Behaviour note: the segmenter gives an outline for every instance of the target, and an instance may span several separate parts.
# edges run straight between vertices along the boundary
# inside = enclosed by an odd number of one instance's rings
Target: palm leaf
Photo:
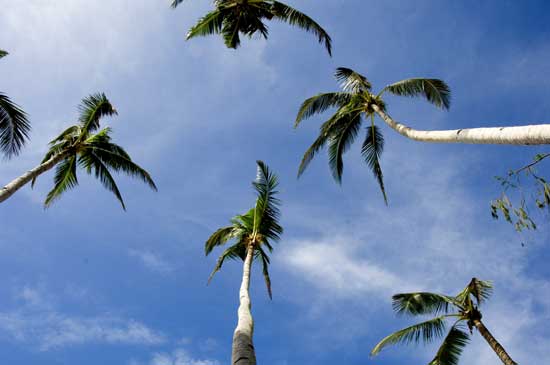
[[[343,171],[343,155],[349,148],[357,136],[361,122],[361,113],[355,113],[353,114],[349,113],[342,116],[342,118],[345,122],[336,130],[331,134],[328,141],[329,143],[328,151],[329,157],[329,166],[332,174],[337,183],[341,184],[341,180]]]
[[[30,124],[25,113],[18,105],[13,102],[4,94],[0,93],[0,150],[9,158],[18,154],[26,141],[30,130]]]
[[[95,177],[99,179],[103,186],[114,194],[121,204],[123,209],[126,210],[125,203],[113,177],[110,173],[108,169],[98,156],[94,154],[91,150],[85,150],[79,157],[78,161],[81,166],[86,169],[87,173],[91,174],[93,169]]]
[[[102,117],[116,115],[117,113],[107,98],[104,93],[98,93],[89,96],[83,99],[79,108],[80,115],[79,117],[79,121],[83,131],[83,138],[87,137],[88,133],[92,132],[98,129],[100,125],[99,122]]]
[[[7,51],[0,49],[0,58],[2,58],[8,55],[9,53]]]
[[[272,1],[272,13],[275,18],[285,22],[293,26],[296,26],[308,32],[310,32],[317,36],[319,43],[324,43],[327,52],[331,55],[331,38],[325,30],[311,18],[297,10],[287,5],[277,1]]]
[[[207,284],[209,284],[213,278],[214,275],[221,269],[225,259],[233,259],[240,258],[244,260],[246,256],[246,245],[240,241],[228,248],[222,253],[218,259],[216,264],[212,272],[209,277]]]
[[[257,160],[257,175],[256,180],[252,183],[257,193],[257,198],[254,210],[254,217],[253,234],[259,234],[268,238],[278,240],[283,231],[282,227],[277,223],[280,215],[280,211],[278,207],[280,204],[280,200],[276,198],[277,193],[276,189],[278,185],[278,179],[276,175],[272,173],[267,165],[262,161]]]
[[[187,34],[186,39],[188,40],[194,37],[200,36],[204,36],[221,33],[222,29],[223,15],[219,10],[215,10],[208,13],[203,17],[191,28]]]
[[[265,251],[260,247],[262,246],[257,246],[256,249],[257,257],[261,258],[262,266],[262,271],[268,292],[269,298],[272,299],[272,291],[271,282],[269,274],[268,267],[270,263],[270,260],[268,256]]]
[[[367,134],[363,144],[361,152],[367,164],[371,169],[378,182],[386,204],[388,204],[387,197],[385,190],[382,171],[379,160],[384,146],[384,139],[378,127],[374,125],[367,128]]]
[[[356,93],[367,91],[371,89],[371,83],[362,75],[348,68],[338,67],[335,73],[336,78],[341,84],[342,89],[349,92]]]
[[[462,292],[457,295],[457,299],[464,303],[471,294],[476,300],[478,305],[489,299],[492,294],[493,288],[492,282],[480,280],[476,278],[472,278],[470,282],[466,288]]]
[[[436,355],[432,361],[427,365],[458,365],[460,356],[462,352],[465,347],[469,342],[469,335],[465,332],[457,328],[457,324],[455,323],[445,338]]]
[[[406,328],[398,331],[382,339],[374,348],[371,352],[371,356],[377,355],[384,347],[397,344],[407,344],[412,342],[417,343],[421,341],[425,343],[429,343],[435,339],[440,337],[443,335],[445,328],[445,316],[441,316]]]
[[[415,293],[407,293],[397,294],[392,296],[392,306],[395,312],[401,315],[403,314],[416,316],[420,315],[430,314],[449,313],[449,305],[457,305],[458,304],[454,298],[440,294],[425,292],[417,292]]]
[[[233,238],[234,226],[229,226],[218,229],[214,232],[208,239],[205,244],[205,254],[208,255],[216,246],[220,246],[226,243],[229,239]]]
[[[54,179],[54,188],[49,192],[45,201],[45,207],[49,207],[52,203],[60,197],[62,193],[78,185],[76,170],[77,160],[76,155],[72,155],[58,164],[56,168]]]
[[[444,81],[438,79],[418,78],[413,78],[400,81],[396,83],[389,85],[384,89],[396,95],[413,97],[418,96],[423,96],[432,104],[443,109],[449,109],[450,105],[450,89]]]
[[[294,127],[296,128],[302,120],[309,118],[317,113],[321,113],[325,111],[331,107],[342,106],[350,102],[351,98],[350,94],[346,92],[333,92],[331,93],[327,93],[319,94],[310,98],[305,100],[302,104],[298,112],[295,122]]]

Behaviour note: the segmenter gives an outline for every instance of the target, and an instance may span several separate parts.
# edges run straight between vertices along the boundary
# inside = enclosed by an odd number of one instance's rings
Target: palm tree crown
[[[303,29],[317,36],[319,42],[324,44],[330,56],[331,52],[331,38],[325,30],[311,18],[286,4],[273,0],[214,0],[215,9],[205,15],[190,29],[187,35],[187,39],[216,34],[221,34],[227,47],[235,49],[240,46],[240,34],[250,37],[258,33],[267,40],[268,34],[268,27],[263,20],[278,20]],[[177,7],[184,0],[173,0],[172,7]]]
[[[397,314],[417,316],[422,315],[435,315],[436,317],[427,321],[402,329],[386,337],[377,344],[372,351],[370,355],[376,355],[384,348],[391,345],[402,343],[416,343],[420,342],[429,343],[445,334],[447,320],[454,320],[434,358],[428,365],[457,365],[464,347],[469,343],[470,335],[476,326],[476,322],[480,321],[482,317],[478,307],[491,296],[492,290],[492,284],[488,281],[484,281],[473,278],[463,290],[455,296],[450,296],[434,293],[424,292],[397,294],[393,296],[393,307]]]
[[[97,94],[84,98],[79,108],[80,114],[78,124],[71,126],[49,143],[50,147],[42,162],[43,163],[57,156],[62,156],[62,160],[57,165],[54,178],[54,186],[47,196],[45,203],[46,208],[63,194],[62,193],[78,185],[76,170],[78,165],[89,174],[94,174],[100,181],[105,188],[114,193],[125,210],[125,205],[120,192],[110,171],[121,172],[140,179],[150,186],[154,190],[158,190],[148,172],[133,162],[127,152],[120,146],[111,141],[111,128],[106,128],[99,130],[101,117],[117,115],[116,111],[104,94]],[[34,186],[35,179],[31,182]]]
[[[372,121],[367,128],[361,151],[366,163],[374,173],[386,202],[387,200],[380,160],[384,145],[384,139],[380,129],[374,124],[375,106],[385,111],[385,104],[382,98],[383,93],[387,91],[395,95],[408,96],[422,96],[437,107],[448,109],[450,105],[450,91],[447,85],[442,81],[437,79],[419,78],[408,79],[386,86],[377,94],[373,94],[371,84],[366,77],[348,68],[338,68],[335,74],[336,79],[340,82],[343,91],[318,94],[304,101],[299,110],[295,122],[295,128],[304,120],[333,107],[337,108],[336,112],[325,122],[320,126],[320,135],[304,154],[299,168],[298,177],[302,174],[317,152],[328,143],[329,166],[335,180],[341,184],[343,169],[343,155],[350,147],[359,132],[363,117]]]
[[[0,92],[0,150],[8,159],[18,154],[28,138],[28,135],[30,131],[30,124],[24,111],[7,96]],[[7,56],[8,52],[0,49],[0,58]]]
[[[276,197],[278,181],[277,176],[271,172],[266,164],[261,161],[257,161],[257,176],[253,184],[257,194],[256,205],[244,214],[238,215],[231,219],[231,225],[216,230],[205,243],[205,251],[206,255],[210,254],[215,247],[225,245],[230,239],[235,242],[221,254],[208,282],[213,278],[214,274],[221,269],[225,259],[238,259],[245,260],[248,249],[252,248],[254,252],[254,259],[261,260],[263,273],[269,296],[272,297],[271,284],[268,268],[270,261],[268,253],[274,249],[271,243],[279,240],[283,230],[278,222],[280,214],[279,208],[280,202]]]

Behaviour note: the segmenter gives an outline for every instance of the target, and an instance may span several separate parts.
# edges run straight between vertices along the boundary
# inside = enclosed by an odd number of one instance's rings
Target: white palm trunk
[[[423,131],[414,129],[396,121],[376,105],[372,105],[373,110],[383,119],[385,123],[400,134],[412,140],[435,143],[458,143],[481,144],[529,145],[535,145],[550,144],[550,124],[530,125],[506,127],[478,128],[447,130]]]
[[[15,179],[0,189],[0,203],[6,200],[14,194],[18,190],[29,182],[33,179],[37,177],[41,174],[49,170],[55,166],[59,162],[64,159],[67,155],[66,153],[62,153],[54,156],[48,160],[34,168],[28,171],[19,177]]]
[[[234,332],[232,348],[232,365],[255,365],[256,361],[255,352],[252,340],[254,323],[251,312],[251,303],[249,294],[250,278],[250,273],[253,259],[254,247],[251,243],[247,250],[247,254],[243,266],[243,275],[239,295],[240,304],[238,310],[238,323]]]

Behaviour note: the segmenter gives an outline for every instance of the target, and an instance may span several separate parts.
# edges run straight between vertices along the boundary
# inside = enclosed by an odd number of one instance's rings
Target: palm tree
[[[0,150],[8,159],[18,154],[23,146],[26,140],[30,131],[30,124],[24,111],[7,96],[0,92]],[[0,58],[7,56],[8,52],[0,49]]]
[[[371,355],[377,355],[384,347],[400,343],[422,342],[429,343],[435,339],[443,337],[446,327],[446,320],[450,319],[454,321],[430,365],[457,365],[463,349],[468,343],[475,327],[505,365],[517,365],[496,340],[482,322],[482,315],[478,307],[491,296],[492,290],[492,283],[473,278],[468,285],[457,296],[450,296],[426,292],[399,294],[393,295],[393,308],[397,313],[415,316],[429,314],[438,316],[429,320],[400,330],[386,337],[377,344],[372,351]],[[465,327],[469,329],[468,333]]]
[[[190,29],[187,35],[187,39],[216,34],[221,34],[227,47],[235,49],[240,46],[240,34],[251,37],[257,33],[267,39],[268,35],[268,28],[263,20],[278,20],[303,29],[317,36],[319,43],[323,43],[331,56],[331,38],[325,30],[311,18],[286,4],[273,0],[214,0],[215,9],[205,15]],[[172,0],[172,7],[176,8],[184,0]]]
[[[280,201],[274,196],[279,192],[275,190],[278,184],[277,178],[262,161],[257,161],[257,176],[253,185],[257,193],[256,205],[245,214],[235,216],[231,221],[231,225],[219,229],[213,233],[205,243],[205,252],[208,256],[216,246],[222,246],[230,240],[234,241],[233,245],[228,248],[221,254],[209,279],[209,283],[216,272],[220,270],[226,259],[240,259],[244,261],[242,281],[239,294],[240,302],[238,310],[238,323],[234,332],[232,350],[232,365],[252,365],[256,364],[255,352],[252,339],[254,326],[251,311],[251,304],[249,292],[251,266],[254,259],[261,261],[263,273],[269,296],[272,297],[271,284],[268,269],[270,261],[268,254],[273,248],[271,243],[278,240],[284,229],[278,223],[280,213],[278,208]]]
[[[54,186],[47,196],[45,203],[46,208],[61,196],[63,192],[75,187],[78,183],[76,172],[78,166],[84,168],[88,174],[92,174],[99,179],[103,186],[114,194],[125,210],[125,205],[120,192],[110,171],[121,172],[133,177],[141,179],[154,190],[158,190],[148,172],[133,162],[127,152],[120,146],[111,141],[111,128],[105,128],[98,131],[101,117],[117,115],[116,111],[104,94],[95,94],[83,99],[79,108],[80,114],[78,124],[71,126],[49,143],[50,147],[40,165],[30,170],[0,189],[0,203],[7,199],[23,186],[32,180],[32,186],[39,175],[57,166],[54,178]]]

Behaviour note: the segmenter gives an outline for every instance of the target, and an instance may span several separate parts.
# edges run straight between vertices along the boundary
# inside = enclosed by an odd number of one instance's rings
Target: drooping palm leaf
[[[392,296],[392,307],[397,314],[404,315],[410,315],[414,316],[419,315],[432,314],[449,313],[449,306],[453,305],[457,306],[457,302],[454,298],[444,295],[426,292],[417,292],[415,293],[407,293],[397,294]]]
[[[205,244],[205,253],[206,255],[210,254],[213,249],[217,246],[223,245],[230,239],[234,237],[234,226],[228,226],[220,228],[213,233],[208,239]]]
[[[349,68],[340,67],[336,69],[335,75],[336,79],[340,82],[343,90],[353,93],[357,93],[370,90],[372,86],[371,85],[367,78]]]
[[[319,43],[324,43],[327,52],[331,55],[331,38],[325,30],[311,18],[297,10],[287,5],[277,1],[272,1],[272,13],[275,18],[285,22],[293,26],[296,26],[308,32],[310,32],[317,36]]]
[[[351,94],[346,92],[333,92],[331,93],[327,93],[319,94],[310,98],[305,100],[302,104],[298,112],[295,122],[294,127],[296,128],[302,120],[309,118],[314,115],[325,111],[331,107],[342,107],[346,104],[350,102],[351,98]]]
[[[83,99],[79,108],[80,115],[78,120],[83,131],[82,138],[86,138],[88,134],[98,129],[100,125],[99,122],[102,117],[116,115],[117,112],[103,93],[98,93],[89,96]]]
[[[0,92],[0,150],[9,158],[18,154],[28,138],[28,135],[30,131],[30,124],[24,111],[8,97]]]
[[[216,273],[221,269],[223,264],[226,259],[234,259],[241,258],[244,262],[246,255],[246,245],[242,242],[238,242],[232,246],[228,248],[222,253],[218,259],[216,264],[211,274],[210,275],[207,283],[209,284],[213,278]]]
[[[438,79],[420,78],[412,78],[397,82],[388,86],[384,89],[396,95],[414,97],[419,96],[423,96],[432,104],[443,109],[449,109],[450,105],[450,89],[444,81]]]
[[[347,114],[342,116],[342,118],[345,122],[335,131],[331,134],[328,141],[329,145],[328,149],[329,159],[329,167],[334,178],[340,185],[343,171],[343,155],[349,148],[355,139],[359,131],[361,122],[361,113],[354,113],[352,114]]]
[[[445,328],[445,320],[446,316],[441,316],[430,320],[420,323],[411,326],[398,331],[382,339],[374,348],[371,352],[373,356],[377,354],[385,347],[390,345],[401,344],[399,343],[407,344],[412,342],[417,343],[421,341],[425,343],[429,343],[435,339],[440,337],[443,335]]]
[[[48,208],[52,203],[60,197],[62,193],[78,185],[77,174],[76,176],[77,159],[77,155],[72,155],[62,161],[57,165],[55,174],[54,179],[54,187],[48,194],[44,204]]]
[[[383,151],[384,141],[382,134],[376,125],[367,128],[367,134],[363,143],[361,152],[367,164],[371,169],[378,182],[386,204],[388,203],[383,179],[383,175],[380,163],[380,156]]]
[[[455,323],[445,338],[442,344],[439,348],[433,360],[427,365],[458,365],[460,356],[464,348],[469,342],[469,334],[458,328],[457,323]]]
[[[271,282],[268,269],[270,262],[269,256],[266,253],[262,248],[263,247],[259,246],[256,248],[257,256],[260,260],[261,258],[262,266],[262,271],[264,278],[269,297],[271,300],[272,298],[272,293]]]
[[[204,36],[216,34],[220,34],[222,31],[223,15],[219,10],[215,10],[210,12],[203,17],[191,28],[187,34],[186,39],[190,39],[194,37],[200,36]]]

